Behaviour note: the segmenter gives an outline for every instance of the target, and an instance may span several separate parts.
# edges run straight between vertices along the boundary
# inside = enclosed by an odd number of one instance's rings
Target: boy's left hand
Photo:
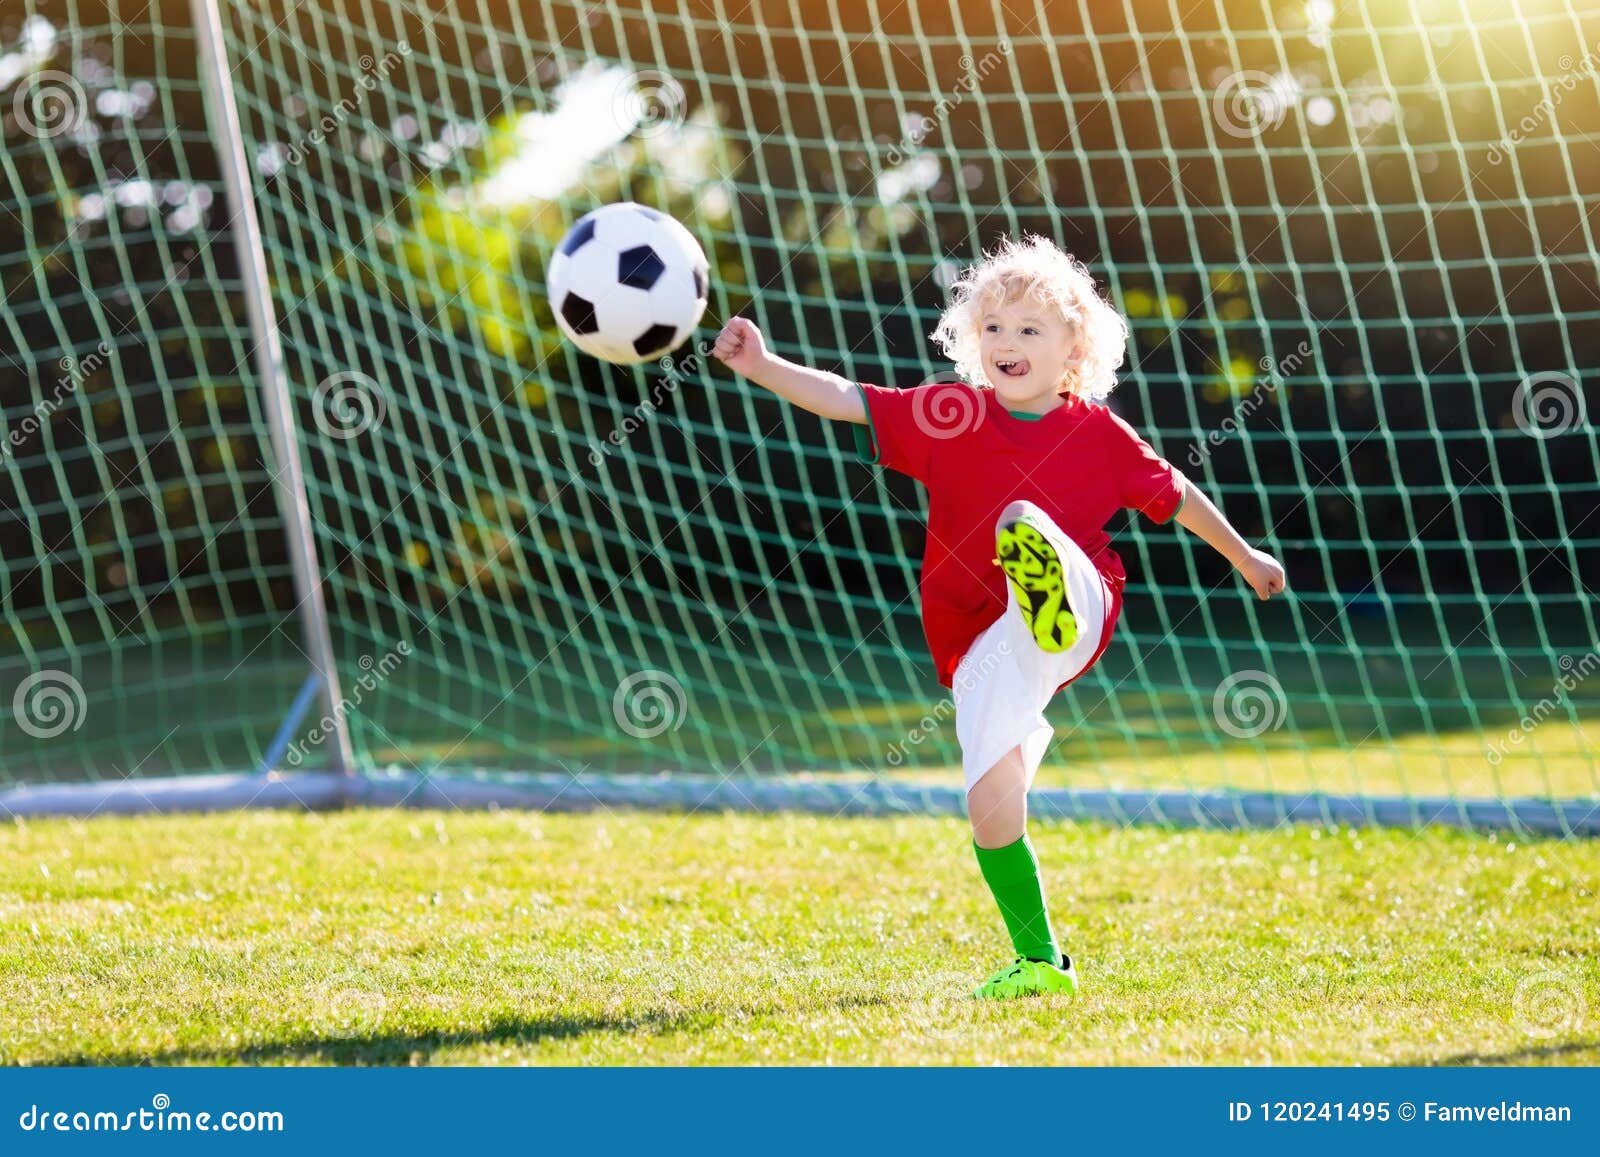
[[[1260,599],[1265,600],[1285,589],[1285,572],[1283,567],[1276,559],[1261,551],[1252,549],[1237,565],[1238,570]]]

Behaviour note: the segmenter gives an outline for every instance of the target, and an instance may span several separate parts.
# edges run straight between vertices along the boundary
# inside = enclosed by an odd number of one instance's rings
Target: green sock
[[[1061,953],[1052,931],[1044,898],[1037,857],[1026,833],[1015,842],[1000,848],[987,849],[973,844],[981,871],[1000,909],[1016,952],[1024,957],[1059,964]]]

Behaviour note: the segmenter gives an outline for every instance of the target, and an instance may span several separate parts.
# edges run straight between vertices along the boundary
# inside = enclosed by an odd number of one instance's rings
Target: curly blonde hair
[[[978,385],[988,381],[980,356],[979,319],[987,304],[996,299],[1005,304],[1029,296],[1056,310],[1064,321],[1078,328],[1085,356],[1062,382],[1062,389],[1093,400],[1104,400],[1117,385],[1116,372],[1126,358],[1130,331],[1124,318],[1099,295],[1088,267],[1043,236],[1025,235],[1020,242],[1005,238],[992,253],[985,253],[979,263],[965,269],[952,287],[949,303],[930,336],[965,379]]]

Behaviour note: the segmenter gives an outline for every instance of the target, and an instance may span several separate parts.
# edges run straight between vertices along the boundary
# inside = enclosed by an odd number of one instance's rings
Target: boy
[[[1026,797],[1053,732],[1042,711],[1056,692],[1089,669],[1108,645],[1120,607],[1126,575],[1103,527],[1120,508],[1136,508],[1158,522],[1176,521],[1226,556],[1262,600],[1285,589],[1280,563],[1245,543],[1216,508],[1102,401],[1114,387],[1129,339],[1126,323],[1098,294],[1086,268],[1042,237],[1000,244],[960,277],[933,335],[963,379],[901,390],[855,383],[772,356],[755,324],[736,316],[720,332],[712,353],[730,369],[822,417],[855,423],[862,458],[918,478],[929,492],[929,523],[920,584],[924,630],[941,684],[952,689],[975,854],[1009,931],[1016,958],[973,992],[979,998],[1006,998],[1052,991],[1077,993],[1077,972],[1051,931],[1036,855],[1026,833]]]

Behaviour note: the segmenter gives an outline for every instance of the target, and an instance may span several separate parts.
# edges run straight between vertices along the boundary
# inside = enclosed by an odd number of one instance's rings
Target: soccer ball
[[[548,271],[548,295],[560,328],[584,353],[615,364],[636,364],[668,352],[684,342],[699,322],[707,303],[709,266],[705,254],[693,235],[676,219],[649,207],[629,201],[596,208],[578,221],[559,244]]]

